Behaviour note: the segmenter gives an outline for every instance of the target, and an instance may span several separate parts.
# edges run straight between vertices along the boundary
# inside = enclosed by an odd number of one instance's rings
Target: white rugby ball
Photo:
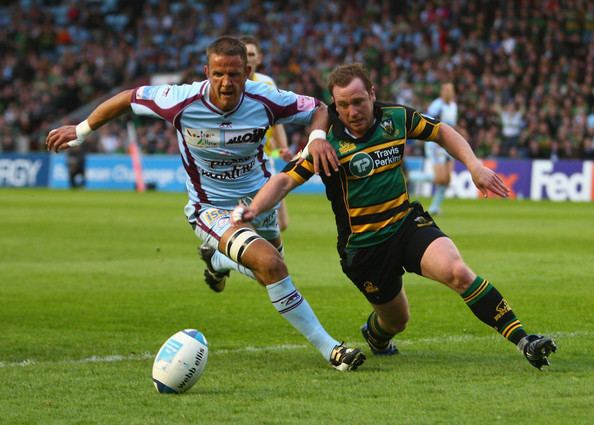
[[[176,333],[167,340],[161,347],[156,357],[153,365],[152,376],[153,382],[158,392],[163,393],[182,393],[186,391],[196,383],[203,373],[208,359],[208,344],[204,335],[196,329],[186,329]]]

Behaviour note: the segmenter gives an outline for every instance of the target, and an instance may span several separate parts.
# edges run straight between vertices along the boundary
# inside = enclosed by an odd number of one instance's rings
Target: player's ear
[[[208,78],[208,65],[204,65],[203,70],[206,78]]]
[[[376,101],[376,96],[375,87],[373,86],[371,86],[370,93],[371,100],[374,102]]]

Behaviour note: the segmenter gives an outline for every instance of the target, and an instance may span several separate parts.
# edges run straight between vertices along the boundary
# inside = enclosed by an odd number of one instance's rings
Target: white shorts
[[[203,208],[199,211],[195,221],[191,223],[193,226],[195,234],[206,244],[218,250],[219,243],[222,236],[231,226],[231,216],[232,210],[227,210],[210,207],[211,208]],[[251,223],[259,235],[266,240],[271,240],[280,237],[280,232],[277,219],[277,213],[276,208],[259,215]]]
[[[449,161],[453,160],[453,157],[443,148],[438,144],[434,142],[425,142],[424,144],[425,158],[433,164],[445,164]]]

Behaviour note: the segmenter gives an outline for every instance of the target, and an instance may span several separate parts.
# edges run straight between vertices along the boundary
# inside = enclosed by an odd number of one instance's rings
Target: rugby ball
[[[208,344],[204,335],[196,329],[186,329],[176,333],[167,340],[161,347],[156,356],[153,366],[152,377],[155,387],[159,393],[183,393],[192,387],[199,379],[203,373],[208,359]]]

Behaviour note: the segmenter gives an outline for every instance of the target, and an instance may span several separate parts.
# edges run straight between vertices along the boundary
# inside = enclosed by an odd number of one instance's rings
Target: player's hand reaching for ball
[[[47,137],[45,143],[48,149],[57,152],[70,148],[71,146],[70,142],[77,139],[76,129],[76,125],[66,125],[50,131]]]

